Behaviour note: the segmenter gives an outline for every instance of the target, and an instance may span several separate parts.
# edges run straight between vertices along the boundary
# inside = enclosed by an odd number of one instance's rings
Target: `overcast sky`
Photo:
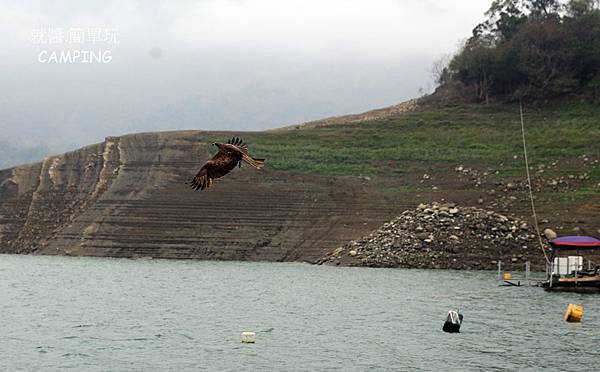
[[[46,1],[0,0],[0,142],[22,145],[40,145],[56,152],[103,140],[107,136],[140,131],[183,129],[217,129],[262,130],[335,115],[359,112],[400,102],[417,96],[420,89],[433,89],[430,70],[434,60],[454,51],[482,18],[491,0],[302,0],[100,1]],[[109,63],[58,63],[48,61],[50,54],[62,52],[110,53]],[[97,38],[98,32],[103,32],[104,39]]]

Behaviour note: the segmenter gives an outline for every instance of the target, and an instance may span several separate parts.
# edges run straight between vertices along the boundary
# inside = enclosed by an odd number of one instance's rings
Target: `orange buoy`
[[[511,276],[510,272],[504,272],[504,280],[506,281],[511,280]]]
[[[581,322],[583,314],[583,308],[582,304],[569,304],[567,308],[567,310],[565,314],[565,321],[570,322]]]

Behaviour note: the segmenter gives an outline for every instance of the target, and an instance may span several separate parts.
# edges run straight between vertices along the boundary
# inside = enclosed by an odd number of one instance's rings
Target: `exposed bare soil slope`
[[[518,108],[510,105],[464,105],[452,107],[417,105],[413,102],[354,116],[347,116],[276,131],[245,133],[228,133],[189,131],[138,134],[107,138],[105,142],[61,155],[48,157],[42,162],[0,171],[0,252],[128,257],[187,258],[317,262],[324,257],[334,257],[333,264],[375,264],[373,253],[348,257],[330,254],[351,241],[359,241],[385,223],[425,202],[454,203],[462,208],[477,207],[531,223],[530,208],[524,174]],[[561,234],[600,234],[600,107],[586,104],[571,103],[527,109],[526,115],[534,188],[542,229],[549,227]],[[541,262],[540,250],[531,244],[504,245],[501,250],[497,244],[469,244],[469,253],[453,243],[452,256],[457,259],[439,260],[427,245],[415,240],[415,250],[422,245],[425,253],[401,257],[397,265],[416,267],[494,268],[494,260],[516,257]],[[240,136],[250,145],[252,155],[267,159],[266,168],[260,171],[244,167],[217,181],[209,191],[193,192],[185,184],[215,149],[208,144],[236,135]],[[452,243],[437,239],[438,226],[432,223],[423,242],[433,235],[440,248]]]
[[[3,252],[100,256],[223,259],[283,261],[314,261],[326,251],[345,241],[358,237],[392,216],[401,209],[387,202],[385,197],[373,196],[360,178],[301,175],[267,169],[259,171],[243,167],[234,171],[227,177],[216,181],[212,189],[204,192],[194,192],[185,185],[214,149],[201,131],[140,134],[109,138],[105,142],[62,155],[49,157],[41,163],[21,166],[0,173],[0,244]]]

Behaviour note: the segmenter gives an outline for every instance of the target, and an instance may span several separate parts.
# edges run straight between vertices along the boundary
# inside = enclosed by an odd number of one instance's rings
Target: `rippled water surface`
[[[0,255],[0,312],[2,321],[0,347],[0,370],[49,370],[70,369],[78,371],[163,370],[304,370],[513,370],[517,369],[578,370],[600,368],[600,295],[552,294],[537,288],[499,288],[493,272],[467,272],[323,267],[295,264],[107,259]],[[460,334],[444,334],[441,329],[447,310],[459,306],[465,318]],[[567,325],[562,318],[568,302],[584,303],[584,323]],[[240,333],[246,330],[257,331],[257,344],[247,345],[240,344]]]

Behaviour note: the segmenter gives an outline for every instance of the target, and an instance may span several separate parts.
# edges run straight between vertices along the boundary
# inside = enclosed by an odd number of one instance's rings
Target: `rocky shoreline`
[[[452,203],[420,204],[415,210],[407,210],[369,235],[339,247],[321,259],[318,263],[348,266],[389,267],[441,269],[495,269],[499,260],[509,269],[523,269],[526,261],[530,261],[533,269],[544,270],[544,261],[534,229],[530,228],[526,221],[489,210],[472,207],[460,207]]]

